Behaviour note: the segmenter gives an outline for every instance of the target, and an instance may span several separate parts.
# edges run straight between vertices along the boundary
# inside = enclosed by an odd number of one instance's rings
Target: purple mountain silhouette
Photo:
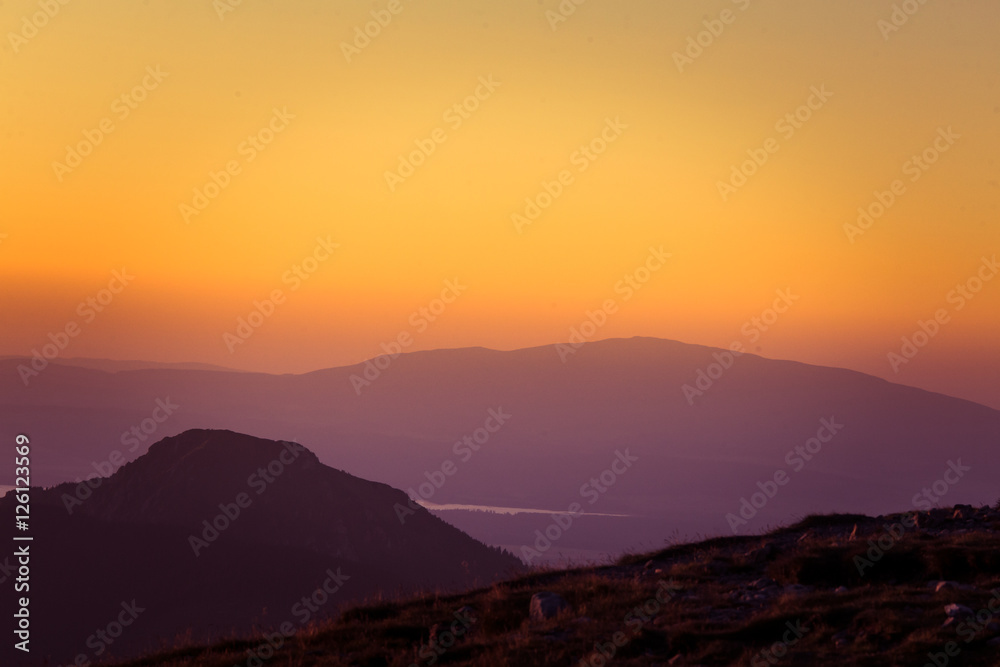
[[[296,629],[353,601],[420,590],[456,590],[490,582],[521,567],[518,560],[476,541],[420,508],[411,508],[405,494],[384,484],[366,481],[323,465],[313,453],[295,443],[270,441],[226,431],[193,430],[158,441],[147,453],[81,495],[75,483],[31,490],[31,579],[32,641],[55,661],[71,662],[80,654],[93,660],[106,654],[125,655],[157,646],[161,639],[171,646],[179,633],[198,640],[290,623]],[[133,603],[142,610],[114,642],[107,643],[94,632],[115,622]],[[4,580],[4,611],[14,612],[13,576]],[[13,517],[14,493],[0,499],[0,512]],[[0,556],[3,565],[17,562],[6,547]]]

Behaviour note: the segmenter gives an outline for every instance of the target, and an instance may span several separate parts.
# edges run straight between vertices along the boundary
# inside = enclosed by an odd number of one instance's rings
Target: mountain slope
[[[321,464],[313,453],[293,443],[280,443],[224,431],[194,430],[157,442],[145,455],[97,483],[89,495],[73,483],[31,491],[32,570],[31,601],[37,631],[33,640],[57,661],[71,661],[77,654],[99,658],[90,636],[103,619],[113,623],[119,605],[133,601],[145,611],[111,649],[117,656],[154,647],[158,638],[172,641],[176,634],[188,632],[193,639],[217,638],[231,632],[242,633],[255,626],[287,620],[298,626],[332,612],[349,601],[416,590],[451,590],[491,581],[520,568],[516,559],[479,543],[418,507],[399,520],[396,506],[408,506],[405,494],[383,484],[362,480]],[[336,591],[314,609],[295,605],[329,580]],[[0,503],[0,514],[13,516],[14,495],[9,493]],[[15,596],[4,590],[4,605],[12,605]],[[14,582],[7,578],[1,585],[7,590]]]

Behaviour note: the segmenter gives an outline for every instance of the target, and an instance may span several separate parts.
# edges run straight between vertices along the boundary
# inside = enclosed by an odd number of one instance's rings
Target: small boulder
[[[554,617],[564,610],[569,609],[571,605],[561,596],[552,592],[541,592],[533,595],[530,602],[530,618],[534,621],[540,621],[549,619]]]
[[[959,583],[954,581],[934,581],[928,584],[928,587],[933,588],[935,592],[939,592],[951,590],[971,591],[976,589],[976,587],[972,585]]]
[[[775,553],[774,548],[771,544],[767,544],[762,547],[750,550],[746,555],[746,561],[752,564],[762,564],[772,559]]]
[[[757,579],[751,582],[748,586],[749,588],[760,589],[764,589],[768,588],[777,587],[777,582],[767,577],[762,577],[764,578]]]
[[[974,611],[970,608],[964,605],[954,603],[945,606],[944,610],[947,616],[954,618],[962,616],[974,615]]]

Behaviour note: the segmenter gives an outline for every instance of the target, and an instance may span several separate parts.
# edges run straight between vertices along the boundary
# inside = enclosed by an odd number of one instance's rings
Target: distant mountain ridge
[[[242,372],[241,370],[217,365],[197,362],[159,362],[139,360],[117,360],[97,358],[75,357],[56,357],[51,363],[103,371],[112,373],[131,370],[162,369],[219,371],[230,372]],[[6,361],[15,360],[19,363],[25,363],[30,365],[31,356],[17,355],[1,355],[0,361]]]
[[[755,532],[814,512],[841,511],[876,514],[902,506],[941,479],[950,462],[972,469],[947,487],[942,503],[981,503],[995,500],[1000,463],[994,449],[1000,438],[1000,412],[975,403],[896,384],[858,372],[744,355],[730,361],[725,350],[648,338],[588,341],[563,360],[554,345],[505,352],[476,348],[407,353],[362,364],[295,375],[164,370],[125,371],[113,374],[53,365],[25,387],[11,362],[0,362],[0,419],[30,431],[38,446],[33,472],[41,483],[58,483],[139,455],[153,441],[189,428],[211,427],[308,442],[319,458],[353,474],[419,492],[420,499],[435,503],[568,510],[575,502],[594,514],[627,514],[628,519],[580,515],[569,530],[549,529],[559,536],[547,553],[557,555],[560,549],[620,553],[627,549],[654,549],[670,538],[733,533],[732,516],[739,532]],[[494,516],[455,511],[440,515],[478,539],[517,548],[533,545],[552,523],[546,515]],[[617,451],[627,449],[639,461],[595,496],[579,490],[607,471]],[[161,422],[153,420],[157,399],[180,406]],[[119,442],[139,428],[144,439],[134,452]],[[491,409],[511,416],[491,432]],[[821,420],[843,425],[830,440]],[[357,392],[353,376],[369,381]]]

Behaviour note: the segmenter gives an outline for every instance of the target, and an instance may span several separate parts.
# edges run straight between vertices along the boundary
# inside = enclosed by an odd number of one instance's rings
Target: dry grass
[[[429,595],[404,601],[379,601],[349,609],[337,618],[301,630],[263,664],[278,666],[304,665],[406,667],[413,665],[479,665],[485,667],[600,664],[583,662],[595,654],[595,644],[607,646],[617,632],[627,640],[608,665],[691,665],[770,664],[758,656],[795,627],[806,629],[775,665],[923,665],[949,642],[955,642],[962,654],[950,664],[999,665],[1000,648],[986,642],[1000,635],[1000,625],[975,633],[967,643],[956,626],[944,627],[944,605],[954,602],[985,610],[993,589],[1000,587],[1000,538],[990,522],[962,523],[960,533],[911,529],[861,576],[853,559],[867,552],[869,539],[877,539],[892,516],[879,521],[854,517],[814,517],[764,536],[717,539],[624,559],[616,565],[564,571],[540,571],[487,588],[449,596]],[[261,647],[261,638],[173,650],[127,663],[128,667],[155,665],[218,667],[248,664],[247,651]],[[430,659],[431,628],[451,622],[462,607],[474,609],[475,623],[452,647]],[[542,590],[557,592],[570,603],[571,609],[548,621],[533,622],[527,617],[531,595]],[[955,581],[969,586],[936,592],[927,585],[932,580]],[[675,588],[666,604],[652,604],[667,581]],[[855,522],[862,528],[856,540],[847,539]]]

